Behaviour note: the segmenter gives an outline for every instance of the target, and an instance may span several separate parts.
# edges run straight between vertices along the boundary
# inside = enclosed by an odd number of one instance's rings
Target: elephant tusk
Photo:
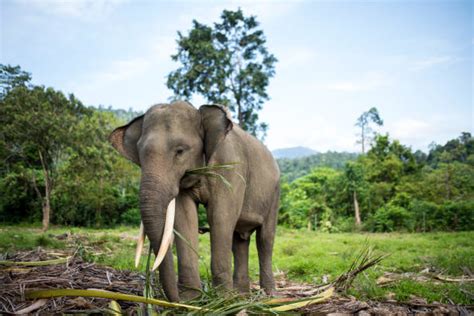
[[[166,254],[173,239],[173,232],[175,213],[175,206],[176,202],[174,198],[168,206],[166,216],[163,235],[161,244],[156,257],[152,270],[153,271],[157,269],[163,260]]]
[[[138,238],[136,250],[135,259],[135,267],[138,267],[140,260],[146,236],[145,235],[143,222],[140,223],[140,228]]]

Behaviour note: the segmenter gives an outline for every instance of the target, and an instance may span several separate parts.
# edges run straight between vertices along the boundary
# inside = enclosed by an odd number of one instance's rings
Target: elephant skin
[[[171,104],[160,104],[152,106],[145,114],[114,130],[109,138],[112,144],[121,154],[141,167],[140,198],[140,209],[145,231],[156,255],[161,243],[167,206],[175,197],[176,207],[174,227],[187,241],[175,237],[178,260],[178,282],[173,266],[173,256],[169,249],[160,268],[160,279],[167,297],[173,301],[197,296],[201,287],[197,255],[190,247],[198,250],[198,227],[197,206],[202,203],[206,208],[211,240],[211,268],[213,284],[226,289],[235,288],[242,292],[249,292],[248,260],[250,236],[255,230],[259,260],[261,287],[271,296],[275,286],[272,271],[272,253],[276,226],[279,198],[279,169],[270,152],[261,142],[241,129],[238,125],[233,123],[226,108],[218,105],[204,105],[197,109],[187,102],[178,101]],[[230,187],[217,177],[184,174],[188,170],[208,165],[235,163],[234,168],[215,170],[229,182]],[[232,253],[234,262],[234,270],[232,275]]]

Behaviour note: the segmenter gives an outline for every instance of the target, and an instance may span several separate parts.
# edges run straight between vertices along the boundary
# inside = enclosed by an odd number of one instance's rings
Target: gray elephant
[[[204,105],[198,110],[188,103],[179,101],[171,104],[160,104],[152,106],[145,114],[134,119],[128,124],[113,131],[109,138],[112,144],[121,154],[141,167],[140,208],[144,231],[150,240],[154,252],[164,260],[159,268],[162,286],[168,299],[176,301],[196,296],[201,286],[197,255],[186,242],[191,243],[192,248],[198,249],[198,226],[197,207],[200,202],[206,207],[211,239],[211,268],[213,284],[229,289],[233,287],[243,292],[249,291],[248,261],[250,235],[256,230],[260,272],[260,285],[270,295],[274,289],[274,281],[272,271],[272,254],[276,225],[279,200],[279,169],[271,154],[262,143],[232,122],[228,112],[224,107],[216,105]],[[236,162],[232,169],[218,171],[230,183],[230,187],[223,184],[220,178],[185,174],[187,170],[204,166]],[[187,241],[180,238],[175,239],[178,259],[178,283],[173,266],[173,257],[169,245],[173,227],[171,211],[175,209],[174,227]],[[232,252],[234,261],[234,271],[232,277]],[[167,243],[164,247],[164,240],[166,235]]]

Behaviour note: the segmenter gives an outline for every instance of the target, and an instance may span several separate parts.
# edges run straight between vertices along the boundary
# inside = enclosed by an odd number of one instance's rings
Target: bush
[[[334,227],[334,231],[341,232],[352,232],[357,230],[355,226],[355,221],[353,217],[344,217],[340,216],[335,218],[334,224],[333,229]]]
[[[425,201],[416,200],[411,202],[409,208],[414,217],[416,231],[444,231],[448,230],[457,231],[474,229],[474,201],[447,202],[441,205]]]
[[[446,226],[440,229],[459,231],[474,230],[474,201],[461,201],[459,202],[448,202],[444,204],[440,207],[440,214],[439,215],[443,217],[443,221]]]
[[[388,205],[378,209],[375,213],[370,216],[366,222],[365,229],[374,232],[389,232],[401,230],[404,231],[413,231],[414,225],[412,214],[402,207],[388,204]]]
[[[121,214],[120,221],[123,225],[134,226],[140,225],[141,220],[141,216],[140,211],[138,208],[132,208]]]

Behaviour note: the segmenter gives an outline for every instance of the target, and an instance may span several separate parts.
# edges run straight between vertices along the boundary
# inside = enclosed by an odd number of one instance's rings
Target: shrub
[[[357,230],[355,226],[355,221],[353,217],[344,217],[340,216],[335,218],[333,229],[338,232],[352,232]]]
[[[127,212],[122,213],[120,218],[120,222],[125,225],[134,226],[140,225],[141,220],[141,216],[140,211],[138,208],[132,208],[125,211]]]
[[[416,231],[443,231],[450,230],[455,231],[470,230],[474,230],[474,201],[447,202],[441,205],[425,201],[416,200],[411,202],[409,208],[414,217]]]
[[[457,231],[474,230],[474,201],[461,201],[459,202],[448,202],[444,204],[440,207],[440,216],[442,216],[446,225],[443,229]]]
[[[388,205],[378,209],[374,214],[370,216],[366,222],[365,227],[368,230],[375,232],[390,232],[398,230],[413,231],[413,221],[412,214],[405,209],[405,208],[393,205]]]
[[[421,232],[437,230],[444,226],[444,225],[440,220],[436,220],[437,216],[439,213],[439,207],[436,203],[426,201],[418,200],[414,200],[410,202],[410,203],[408,208],[412,214],[414,219],[415,225],[414,227],[415,231]]]

